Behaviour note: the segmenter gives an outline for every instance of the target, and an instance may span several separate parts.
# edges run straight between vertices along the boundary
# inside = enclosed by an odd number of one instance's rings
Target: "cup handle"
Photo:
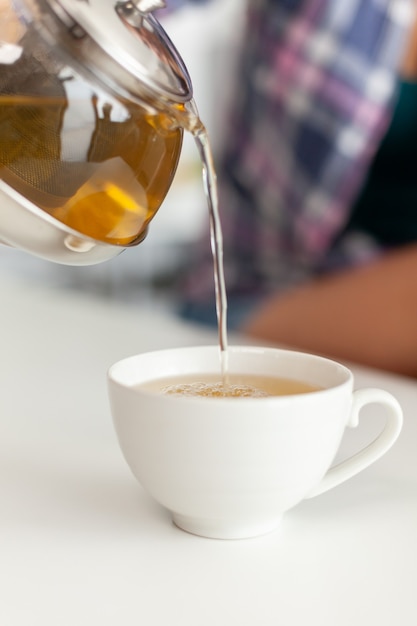
[[[384,405],[387,410],[387,420],[384,428],[373,442],[349,458],[328,470],[319,484],[308,494],[307,499],[316,496],[329,490],[357,474],[383,456],[395,442],[401,431],[403,420],[402,410],[396,398],[386,391],[375,388],[367,388],[354,391],[351,411],[348,426],[357,427],[359,423],[359,412],[365,405],[373,403]]]

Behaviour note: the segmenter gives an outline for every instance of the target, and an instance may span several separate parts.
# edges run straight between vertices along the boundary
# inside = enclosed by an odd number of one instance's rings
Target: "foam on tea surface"
[[[214,374],[184,375],[154,380],[140,385],[140,388],[159,393],[176,396],[218,398],[263,398],[267,397],[300,394],[319,390],[319,388],[303,381],[269,376],[245,374],[230,374],[224,379]]]
[[[266,397],[270,395],[265,391],[249,385],[239,384],[229,384],[221,382],[216,383],[198,382],[170,385],[161,389],[162,393],[173,395],[190,396],[213,397]]]

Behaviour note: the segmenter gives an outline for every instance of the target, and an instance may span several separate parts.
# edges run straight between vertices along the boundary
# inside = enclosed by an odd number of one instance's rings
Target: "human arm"
[[[328,355],[335,358],[351,361],[411,376],[417,377],[417,243],[384,255],[366,266],[331,274],[294,289],[286,294],[274,295],[253,314],[242,330],[253,338],[284,344],[296,348]]]

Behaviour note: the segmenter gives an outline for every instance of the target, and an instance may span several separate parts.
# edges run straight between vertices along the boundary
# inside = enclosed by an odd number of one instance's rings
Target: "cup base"
[[[282,516],[264,521],[253,523],[238,522],[218,520],[204,520],[173,513],[172,518],[175,525],[179,528],[189,533],[203,537],[215,539],[247,539],[267,534],[276,530],[280,524]]]

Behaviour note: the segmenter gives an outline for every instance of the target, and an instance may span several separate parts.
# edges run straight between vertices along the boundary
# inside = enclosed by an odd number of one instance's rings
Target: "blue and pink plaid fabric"
[[[368,167],[390,122],[395,101],[399,68],[414,14],[414,0],[255,0],[248,3],[248,16],[236,91],[230,116],[224,154],[217,164],[223,230],[226,279],[229,294],[265,294],[273,290],[283,289],[333,267],[362,262],[378,252],[377,243],[362,233],[354,233],[341,237],[353,203],[365,178]],[[209,246],[202,241],[200,272],[194,267],[189,286],[190,297],[205,302],[213,299],[213,276]]]

